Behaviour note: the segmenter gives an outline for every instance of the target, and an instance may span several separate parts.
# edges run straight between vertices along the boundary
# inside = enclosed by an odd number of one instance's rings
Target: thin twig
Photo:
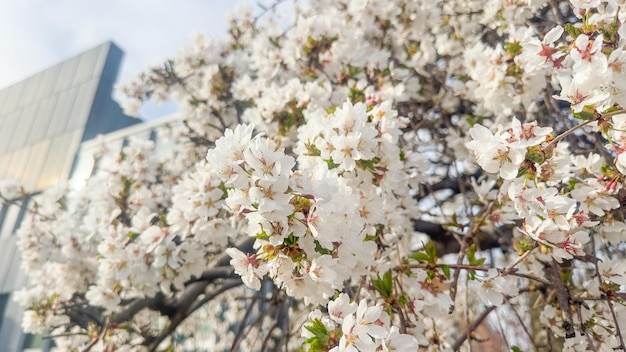
[[[622,335],[621,329],[619,325],[617,317],[612,304],[611,297],[608,295],[606,295],[606,300],[613,319],[614,320],[616,333],[620,342],[620,346],[614,349],[626,350],[626,344],[624,343],[624,339]],[[598,259],[594,263],[595,272],[599,283],[599,287],[601,288],[603,287],[603,283],[600,272],[598,264]],[[596,251],[595,239],[593,234],[590,234],[590,240],[593,252],[592,255],[597,258]]]
[[[478,327],[495,308],[496,310],[496,306],[489,306],[471,325],[468,330],[455,341],[451,348],[453,351],[457,351],[469,337],[470,333],[477,329]]]
[[[510,275],[528,279],[539,282],[547,286],[552,286],[552,283],[546,279],[536,276],[530,274],[522,273],[515,271],[506,271],[506,269],[496,269],[500,274],[505,275]],[[436,267],[441,267],[446,266],[451,269],[460,270],[470,270],[486,272],[494,268],[483,266],[475,266],[468,264],[437,264]],[[433,265],[426,263],[417,263],[415,264],[410,264],[400,265],[394,268],[398,271],[401,271],[412,268],[429,268]]]
[[[246,326],[246,323],[261,293],[260,290],[253,298],[253,299],[245,313],[241,321],[240,325],[234,338],[233,343],[231,347],[231,352],[237,351],[239,345],[243,339],[242,336]]]
[[[521,317],[506,295],[504,295],[504,300],[505,302],[513,312],[516,318],[520,324],[522,328],[528,337],[530,342],[533,346],[535,351],[538,351],[538,347],[535,342],[533,337],[529,330],[527,328]]]
[[[544,151],[548,149],[557,143],[561,140],[568,136],[568,135],[592,122],[594,122],[598,120],[598,118],[594,118],[596,119],[592,119],[584,121],[570,128],[556,137],[543,147]]]
[[[479,219],[475,221],[471,230],[468,234],[464,236],[457,258],[457,265],[461,265],[468,249],[476,234],[479,230],[481,225],[489,214],[494,205],[494,201],[491,201],[488,205],[484,210],[483,213]],[[450,297],[453,302],[448,313],[452,313],[454,311],[455,303],[455,299],[460,272],[459,270],[455,270],[452,281],[450,287]]]

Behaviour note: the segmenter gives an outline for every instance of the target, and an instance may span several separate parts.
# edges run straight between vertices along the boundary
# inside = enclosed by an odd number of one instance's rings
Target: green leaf
[[[486,258],[476,258],[475,255],[476,251],[476,247],[473,243],[468,249],[466,254],[468,259],[469,264],[479,266],[483,264],[485,262]]]
[[[450,279],[451,275],[450,269],[448,265],[441,265],[441,268],[443,272],[447,279]]]
[[[351,87],[350,89],[349,96],[350,101],[354,104],[365,101],[365,92],[355,87]]]
[[[299,238],[292,233],[290,233],[283,241],[284,244],[287,245],[293,245],[297,243]]]
[[[335,163],[334,162],[332,159],[329,159],[325,160],[327,164],[329,170],[331,170],[337,168],[339,165]]]
[[[511,56],[516,56],[521,53],[523,48],[521,44],[518,42],[506,42],[504,46],[505,51]]]
[[[377,278],[372,281],[373,287],[374,285],[375,290],[379,292],[383,298],[387,299],[387,298],[391,297],[393,288],[392,273],[390,269],[383,275],[382,279],[377,273]]]
[[[511,346],[511,352],[522,352],[522,350],[518,347],[514,345],[515,346]]]
[[[572,112],[572,116],[578,119],[588,121],[586,120],[591,120],[595,118],[595,114],[591,112],[583,111],[576,113]]]
[[[325,248],[320,244],[318,240],[316,240],[314,241],[315,245],[315,251],[323,255],[328,255],[332,254],[332,251]]]
[[[374,158],[370,160],[358,160],[357,163],[364,169],[366,169],[372,172],[376,171],[376,165],[379,161],[380,163],[380,158],[374,157],[376,158]]]
[[[321,151],[311,142],[312,143],[306,143],[305,146],[307,150],[307,153],[304,155],[313,156],[319,156],[321,155]]]
[[[435,263],[437,258],[436,247],[434,243],[435,242],[429,241],[431,242],[428,242],[425,248],[425,250],[429,257],[430,257],[430,261],[433,263]]]
[[[416,261],[423,261],[430,262],[430,256],[427,254],[423,252],[415,252],[417,253],[413,253],[410,257]]]
[[[306,325],[305,328],[311,332],[313,334],[318,337],[327,336],[328,332],[324,324],[318,319],[314,319],[311,321],[312,325]]]
[[[270,237],[264,229],[262,224],[260,222],[259,224],[261,228],[262,232],[255,235],[254,238],[259,239],[265,241],[269,241]]]
[[[564,26],[564,30],[571,36],[574,41],[581,33],[582,35],[582,31],[579,28],[575,27],[572,23],[568,23]]]
[[[408,298],[406,296],[402,295],[400,295],[397,300],[398,304],[401,306],[406,306],[409,302]]]
[[[321,352],[328,349],[330,340],[330,334],[324,325],[320,320],[316,319],[311,320],[312,325],[305,325],[304,327],[314,335],[314,336],[304,341],[304,343],[309,345],[311,347],[307,350],[310,352]]]
[[[136,232],[130,231],[127,233],[127,237],[131,239],[132,240],[133,240],[137,239],[140,235],[141,234]]]
[[[367,235],[366,237],[365,235],[364,241],[375,241],[379,238],[378,237],[377,235]]]

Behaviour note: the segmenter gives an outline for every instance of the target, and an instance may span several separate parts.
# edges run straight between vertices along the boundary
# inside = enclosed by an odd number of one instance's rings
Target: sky
[[[57,63],[109,40],[117,44],[125,53],[118,77],[118,82],[127,82],[150,65],[163,62],[166,58],[175,56],[179,49],[188,42],[191,35],[198,31],[206,35],[221,37],[226,35],[226,15],[239,4],[245,3],[255,6],[256,2],[252,0],[110,0],[103,1],[90,0],[30,0],[10,1],[6,0],[3,4],[0,14],[0,89],[22,80]],[[164,107],[149,106],[141,111],[145,119],[153,119],[174,111],[175,105],[167,103]]]

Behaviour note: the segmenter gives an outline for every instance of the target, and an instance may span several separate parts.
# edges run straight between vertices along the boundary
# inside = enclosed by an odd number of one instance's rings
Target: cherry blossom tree
[[[18,232],[24,269],[36,280],[17,297],[25,308],[24,329],[53,337],[62,350],[96,351],[193,350],[204,340],[214,343],[209,350],[278,351],[457,351],[493,344],[500,350],[612,351],[626,349],[625,262],[626,225],[624,219],[626,156],[626,4],[619,0],[441,0],[423,1],[311,0],[277,2],[256,10],[241,7],[232,14],[228,38],[195,37],[178,55],[119,88],[127,95],[126,110],[134,113],[147,99],[180,101],[182,123],[171,130],[175,145],[166,156],[155,153],[153,143],[136,139],[121,151],[101,154],[97,173],[78,191],[59,186],[33,198],[31,214]],[[25,196],[17,184],[4,182],[0,191],[6,202]]]

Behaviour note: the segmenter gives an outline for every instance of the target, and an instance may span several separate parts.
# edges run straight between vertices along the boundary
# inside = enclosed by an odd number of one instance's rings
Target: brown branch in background
[[[164,303],[167,309],[171,309],[170,322],[168,326],[155,337],[148,338],[144,341],[144,345],[148,347],[150,351],[155,351],[161,342],[171,334],[193,311],[197,309],[201,305],[193,304],[198,302],[198,298],[205,293],[206,289],[211,282],[209,279],[205,281],[197,281],[189,283],[186,287],[182,295],[177,299],[168,300]],[[230,265],[230,256],[224,253],[217,259],[209,270]],[[254,242],[254,238],[248,238],[237,244],[237,248],[244,252],[249,252],[253,250],[252,246]],[[237,286],[231,282],[224,284],[208,296],[213,298],[227,290]]]
[[[566,20],[561,11],[559,7],[559,2],[555,0],[550,0],[549,3],[555,20],[560,26],[564,26],[566,22]]]
[[[474,237],[476,236],[480,229],[480,227],[493,208],[494,203],[492,200],[483,211],[482,215],[477,219],[473,219],[473,225],[470,232],[463,237],[463,241],[457,257],[457,265],[462,265],[464,259],[467,251],[470,246],[474,241]],[[454,311],[455,304],[455,300],[460,270],[455,270],[453,275],[453,279],[450,288],[450,297],[453,303],[450,308],[450,314]]]
[[[523,273],[518,272],[514,270],[498,269],[496,268],[501,275],[510,275],[528,279],[539,282],[548,287],[552,285],[552,282],[540,277],[531,274]],[[447,266],[448,268],[460,271],[461,270],[470,270],[477,271],[486,272],[494,268],[483,266],[477,266],[469,264],[438,264],[437,267]],[[431,264],[422,263],[410,264],[399,265],[394,268],[400,271],[411,268],[423,268],[425,269],[431,267]]]
[[[538,351],[538,347],[532,335],[528,329],[522,318],[519,314],[519,313],[515,308],[508,297],[506,295],[502,295],[504,296],[504,301],[514,313],[514,315],[521,326],[525,333],[528,337],[530,342],[534,348],[535,351]]]
[[[612,304],[613,293],[605,294],[604,285],[601,276],[597,259],[594,263],[595,274],[596,274],[599,284],[600,289],[605,297],[607,303],[613,319],[617,336],[621,344],[613,350],[626,350],[626,346],[618,321],[617,317]],[[597,258],[596,249],[595,238],[594,234],[590,234],[590,239],[592,251],[592,255]]]
[[[570,308],[570,294],[569,289],[565,286],[561,277],[561,272],[557,264],[556,260],[552,259],[549,263],[549,275],[552,276],[552,281],[555,291],[558,305],[563,314],[563,325],[562,327],[565,331],[565,338],[571,338],[575,337],[575,330]]]
[[[454,343],[451,348],[453,351],[457,351],[470,336],[471,332],[475,331],[478,327],[497,306],[489,306],[469,327],[466,332],[463,333]]]
[[[159,294],[155,297],[138,300],[133,301],[125,307],[123,311],[112,315],[110,319],[110,323],[114,326],[131,320],[135,314],[145,308],[151,308],[156,307],[156,305],[164,300],[163,296]]]
[[[258,291],[254,296],[247,309],[245,313],[243,318],[241,319],[240,324],[234,338],[233,343],[231,347],[231,352],[237,351],[239,345],[243,339],[243,332],[245,331],[246,323],[250,316],[262,291]]]
[[[418,219],[413,219],[413,227],[415,231],[423,233],[429,236],[436,246],[438,255],[442,255],[454,253],[458,253],[461,247],[454,237],[451,231],[447,230],[443,225]],[[479,233],[475,236],[474,241],[478,247],[484,250],[488,249],[508,247],[510,240],[513,236],[512,229],[508,228],[502,228],[502,234],[499,236],[491,236],[485,233]]]

